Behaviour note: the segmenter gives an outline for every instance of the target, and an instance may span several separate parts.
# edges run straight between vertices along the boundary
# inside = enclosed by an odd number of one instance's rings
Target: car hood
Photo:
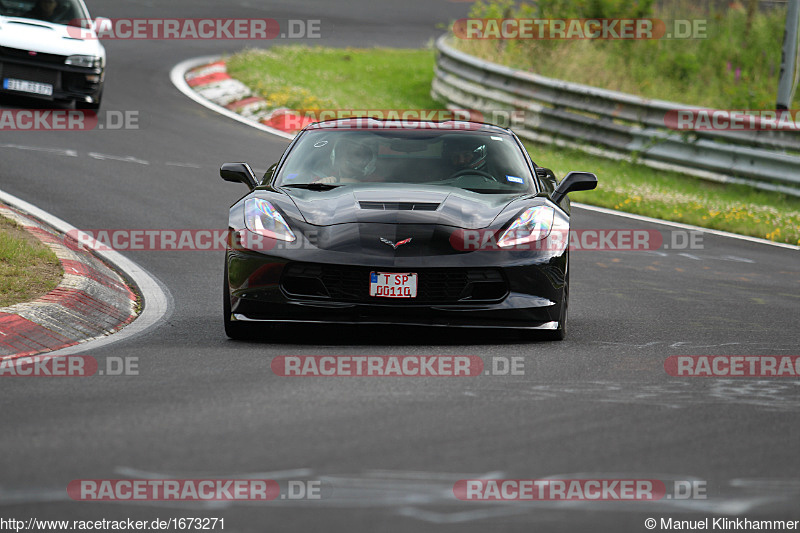
[[[67,56],[72,55],[85,55],[105,57],[104,48],[96,38],[88,39],[80,39],[81,33],[88,31],[77,28],[38,20],[15,17],[0,17],[0,46],[43,53]]]
[[[289,195],[306,221],[311,224],[321,226],[351,223],[433,224],[470,229],[486,228],[498,216],[509,203],[520,196],[519,194],[482,194],[452,187],[384,184],[374,185],[360,184],[343,186],[327,191],[317,191],[289,188],[282,189]]]

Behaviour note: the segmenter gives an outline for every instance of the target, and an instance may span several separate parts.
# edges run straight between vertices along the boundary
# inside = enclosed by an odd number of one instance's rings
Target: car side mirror
[[[250,166],[246,163],[224,163],[220,168],[220,175],[223,180],[231,182],[241,182],[248,186],[251,191],[257,186],[257,181],[254,173]]]
[[[558,205],[568,193],[577,191],[592,190],[597,187],[597,178],[595,174],[588,172],[575,172],[573,171],[568,173],[564,179],[559,184],[551,196],[551,200]]]

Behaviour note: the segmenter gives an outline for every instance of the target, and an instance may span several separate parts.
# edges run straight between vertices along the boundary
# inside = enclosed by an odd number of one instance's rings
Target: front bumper
[[[22,56],[23,51],[0,47],[0,81],[9,78],[53,85],[53,95],[42,95],[4,89],[0,82],[0,93],[28,97],[50,101],[59,100],[72,100],[88,103],[99,103],[104,83],[104,68],[84,68],[64,64],[65,57],[46,54],[38,54],[34,56]]]
[[[347,263],[341,263],[341,254],[319,250],[310,257],[306,254],[282,253],[268,254],[237,249],[227,251],[228,288],[231,301],[231,320],[246,322],[269,322],[418,325],[447,327],[557,329],[566,291],[567,252],[559,255],[515,252],[474,252],[456,256],[407,258],[388,262],[365,256],[352,255]],[[368,293],[370,271],[389,272],[416,272],[419,278],[419,298],[403,300],[370,297]]]

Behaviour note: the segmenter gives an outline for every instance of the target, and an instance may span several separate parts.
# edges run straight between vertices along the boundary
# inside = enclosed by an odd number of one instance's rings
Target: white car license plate
[[[416,298],[417,294],[417,273],[390,273],[372,272],[370,276],[370,296],[376,297],[397,298]]]
[[[53,92],[53,86],[49,84],[40,83],[10,78],[6,78],[3,82],[3,89],[41,95],[52,96]]]

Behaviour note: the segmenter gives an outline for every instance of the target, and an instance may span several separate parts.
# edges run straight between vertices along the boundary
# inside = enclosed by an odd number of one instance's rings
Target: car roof
[[[458,121],[454,120],[442,121],[400,120],[384,120],[368,117],[336,119],[309,124],[303,130],[332,129],[400,129],[405,130],[430,129],[451,130],[455,132],[459,131],[500,133],[509,134],[509,130],[495,125],[470,121]]]

